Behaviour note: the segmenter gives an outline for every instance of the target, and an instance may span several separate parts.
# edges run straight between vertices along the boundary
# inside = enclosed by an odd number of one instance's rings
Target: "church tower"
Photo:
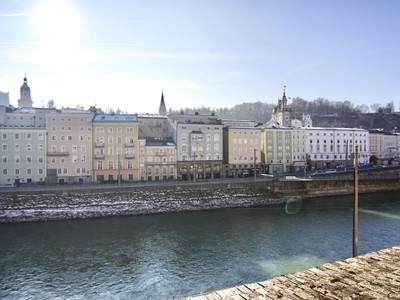
[[[160,101],[159,111],[159,115],[166,115],[166,111],[167,112],[164,100],[163,92],[162,90],[161,103]]]
[[[33,107],[33,102],[31,98],[31,93],[30,88],[27,83],[27,79],[25,75],[24,80],[24,82],[20,89],[20,98],[18,101],[18,107]]]
[[[287,127],[291,127],[292,113],[291,109],[292,108],[288,107],[286,93],[285,95],[285,91],[286,85],[284,88],[282,99],[278,99],[278,106],[276,110],[276,121],[281,125]]]

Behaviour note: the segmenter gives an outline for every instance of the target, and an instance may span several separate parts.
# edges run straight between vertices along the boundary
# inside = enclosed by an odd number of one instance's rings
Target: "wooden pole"
[[[354,199],[353,218],[353,257],[357,257],[358,255],[358,146],[355,147],[354,168]]]

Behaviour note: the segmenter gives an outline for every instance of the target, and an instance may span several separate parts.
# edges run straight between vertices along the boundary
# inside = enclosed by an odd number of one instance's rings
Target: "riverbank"
[[[234,208],[283,204],[289,199],[294,196],[304,199],[323,196],[344,195],[353,193],[354,180],[292,180],[275,178],[267,180],[242,181],[230,182],[184,183],[172,185],[156,185],[100,187],[63,188],[27,190],[14,190],[7,193],[1,193],[0,210],[0,223],[8,223],[105,217],[151,214],[219,209],[224,208]],[[399,178],[390,179],[367,179],[359,181],[359,193],[383,192],[400,190]]]
[[[127,188],[116,190],[57,190],[40,193],[20,193],[3,195],[0,204],[0,223],[6,223],[86,218],[91,218],[134,215],[179,212],[255,206],[269,205],[282,203],[283,199],[275,197],[270,193],[251,184],[238,184],[234,186],[228,185],[222,187],[218,186],[193,188],[169,187],[160,187],[156,189],[131,189]]]

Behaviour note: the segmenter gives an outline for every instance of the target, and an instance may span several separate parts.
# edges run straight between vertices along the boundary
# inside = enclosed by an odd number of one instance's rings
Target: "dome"
[[[27,83],[27,79],[28,78],[24,77],[24,82],[20,89],[20,92],[29,92],[30,94],[30,88]]]

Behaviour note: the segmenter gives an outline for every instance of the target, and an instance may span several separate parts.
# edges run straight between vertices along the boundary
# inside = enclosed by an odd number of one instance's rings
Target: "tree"
[[[381,106],[379,103],[374,103],[376,104],[371,104],[370,107],[372,112],[379,112],[379,110]]]
[[[49,100],[47,104],[47,108],[52,108],[50,109],[55,108],[56,108],[54,100]]]

